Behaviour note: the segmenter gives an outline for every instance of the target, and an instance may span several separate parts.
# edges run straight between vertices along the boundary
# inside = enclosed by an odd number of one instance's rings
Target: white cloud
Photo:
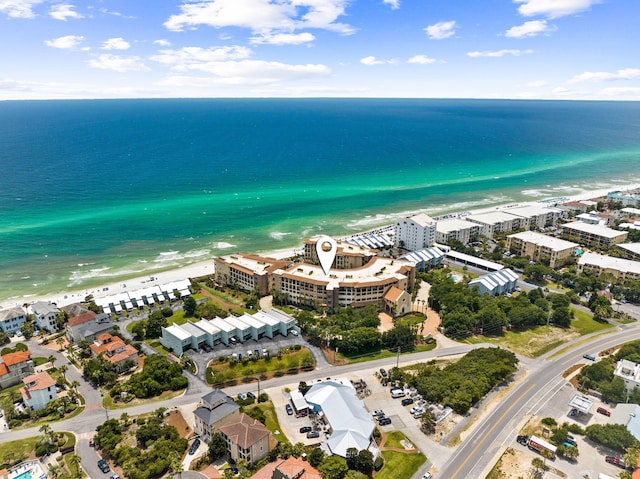
[[[95,59],[89,60],[89,65],[93,68],[111,70],[118,72],[139,71],[147,71],[150,69],[141,61],[140,57],[134,56],[126,57],[110,54],[101,54]]]
[[[58,4],[52,6],[48,14],[53,18],[58,20],[65,21],[69,18],[73,18],[78,19],[84,18],[85,17],[74,10],[76,8],[74,5],[66,4]]]
[[[181,31],[187,28],[194,28],[200,25],[206,25],[217,28],[233,26],[247,28],[262,34],[274,31],[281,32],[290,32],[303,29],[316,28],[334,31],[344,34],[354,33],[354,28],[348,25],[336,22],[339,17],[344,15],[347,0],[202,0],[180,5],[180,14],[171,16],[163,25],[168,29],[174,31]]]
[[[640,87],[610,87],[602,90],[602,93],[607,96],[624,96],[627,98],[640,98]]]
[[[9,17],[16,18],[31,18],[35,17],[35,13],[33,11],[34,6],[43,2],[43,0],[0,0],[0,12],[6,13]]]
[[[425,55],[416,55],[410,58],[409,58],[407,62],[411,64],[431,64],[436,62],[438,60],[431,58],[430,58]]]
[[[126,50],[130,48],[130,44],[121,37],[111,38],[102,43],[101,50]]]
[[[158,45],[166,47],[171,46],[171,44],[168,40],[164,39],[157,39],[159,40],[154,40],[153,43]]]
[[[504,49],[496,51],[478,51],[468,52],[467,56],[474,58],[483,57],[502,57],[506,55],[519,56],[533,53],[533,50]]]
[[[207,87],[217,85],[226,85],[230,86],[241,85],[261,85],[286,81],[325,76],[332,72],[326,65],[318,64],[295,65],[278,62],[271,62],[259,60],[243,60],[239,61],[233,61],[211,62],[188,65],[187,70],[198,71],[215,75],[211,77],[173,75],[160,82],[161,85],[176,86]]]
[[[362,64],[370,66],[382,64],[386,63],[385,61],[379,60],[374,56],[369,56],[362,58],[360,61]]]
[[[640,78],[640,69],[630,68],[618,70],[617,72],[585,72],[575,76],[566,82],[570,84],[591,81],[600,81],[623,80],[627,80]]]
[[[524,86],[532,88],[537,88],[542,87],[548,85],[548,82],[544,80],[540,80],[536,81],[532,81],[525,84]]]
[[[161,50],[159,54],[151,56],[150,59],[159,63],[172,66],[173,70],[183,71],[191,68],[191,65],[204,63],[246,59],[251,56],[252,52],[249,48],[242,46],[224,46],[220,47],[203,48],[199,47],[186,47],[175,50]]]
[[[44,43],[48,46],[55,48],[64,49],[71,49],[76,47],[85,40],[83,36],[70,35],[66,35],[52,40],[45,40]]]
[[[518,7],[518,12],[523,16],[545,16],[552,19],[581,12],[587,10],[593,5],[599,3],[599,0],[514,0],[514,3],[518,3],[523,4]]]
[[[285,45],[294,45],[311,42],[315,40],[315,36],[313,34],[306,32],[297,34],[293,33],[278,33],[274,34],[268,33],[253,37],[249,40],[253,44],[262,44]]]
[[[383,0],[383,3],[386,4],[390,5],[392,9],[399,9],[400,5],[400,0]]]
[[[553,25],[548,25],[546,20],[527,21],[521,25],[512,27],[504,33],[506,37],[515,38],[533,37],[542,34],[549,34],[557,30],[557,27]]]
[[[441,22],[428,26],[424,29],[430,39],[440,40],[441,39],[445,39],[451,37],[455,34],[456,22],[454,21],[448,21],[444,22]]]

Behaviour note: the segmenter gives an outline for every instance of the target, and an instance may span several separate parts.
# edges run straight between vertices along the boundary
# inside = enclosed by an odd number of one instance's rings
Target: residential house
[[[614,372],[614,376],[618,376],[624,381],[626,390],[630,392],[634,389],[640,387],[640,364],[624,359],[617,362]]]
[[[202,438],[209,439],[220,425],[228,418],[239,416],[239,405],[230,397],[219,389],[214,389],[201,398],[200,405],[194,410],[195,427],[195,431]]]
[[[32,304],[30,308],[35,318],[35,322],[38,328],[38,329],[50,332],[51,333],[59,331],[59,327],[56,320],[60,312],[56,306],[50,302],[39,301]]]
[[[395,244],[408,250],[416,250],[432,246],[436,240],[436,221],[425,214],[419,214],[395,222]]]
[[[55,382],[51,376],[45,371],[38,373],[34,374],[23,379],[24,386],[21,391],[24,404],[32,410],[37,411],[45,409],[49,402],[58,398]]]
[[[119,371],[127,369],[126,364],[129,361],[133,362],[134,367],[138,365],[138,352],[135,347],[125,343],[119,336],[113,336],[109,333],[97,334],[95,342],[89,346],[94,356],[102,355],[110,362],[117,365]]]
[[[250,479],[323,479],[322,473],[312,466],[307,461],[292,456],[285,460],[279,459],[266,465],[255,473]]]
[[[102,313],[97,315],[93,311],[89,311],[78,316],[69,319],[66,328],[66,334],[69,341],[78,342],[85,340],[92,342],[96,339],[97,335],[102,333],[111,331],[114,324],[109,315]]]
[[[218,429],[225,441],[227,446],[227,451],[232,459],[235,461],[242,459],[246,460],[249,464],[254,464],[268,455],[272,447],[272,437],[270,431],[260,422],[241,412],[240,414],[231,416],[224,420]]]
[[[0,331],[13,335],[21,330],[21,326],[27,321],[27,316],[25,311],[20,307],[16,306],[8,309],[0,309]]]
[[[2,355],[0,355],[0,390],[20,383],[21,380],[34,372],[34,365],[31,357],[31,353],[28,349],[27,351],[19,351]]]

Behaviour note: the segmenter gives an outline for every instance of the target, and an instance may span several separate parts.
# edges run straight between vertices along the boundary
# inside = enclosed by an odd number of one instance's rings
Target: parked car
[[[380,368],[380,370],[379,370],[382,377],[387,377],[387,373],[385,369],[384,368]]]
[[[625,461],[620,458],[616,456],[605,456],[605,461],[612,464],[624,469],[626,466]]]
[[[413,415],[415,415],[424,413],[424,409],[421,407],[415,406],[410,409],[410,413]]]
[[[301,433],[306,433],[312,431],[312,427],[308,426],[304,426],[299,429],[300,434]]]
[[[583,357],[584,358],[591,361],[596,361],[596,357],[590,354],[584,354]]]
[[[297,336],[300,334],[295,330],[291,330],[290,332],[293,336]]]
[[[404,397],[405,395],[405,393],[403,389],[395,388],[393,390],[392,388],[390,392],[392,398],[397,398]]]
[[[608,417],[611,416],[611,412],[608,410],[602,407],[598,407],[596,412],[604,415]]]
[[[402,406],[406,406],[414,403],[414,400],[411,398],[404,398],[401,402]]]
[[[384,416],[385,414],[383,410],[375,410],[374,412],[373,410],[372,416]]]
[[[97,463],[98,466],[100,470],[104,473],[108,473],[110,470],[110,468],[106,461],[104,459],[100,459]]]
[[[255,394],[251,392],[248,392],[246,395],[248,398],[253,399],[255,400],[256,398]]]
[[[288,415],[293,415],[294,412],[292,406],[290,404],[286,404],[285,408]]]
[[[247,395],[243,393],[239,393],[237,397],[238,397],[239,400],[245,400],[247,399]]]
[[[317,431],[309,431],[311,432],[307,432],[307,438],[311,439],[312,438],[319,438],[319,432]]]
[[[110,477],[110,479],[121,479],[119,475],[117,473],[113,473]]]
[[[391,424],[392,422],[391,418],[387,417],[381,417],[378,422],[380,426],[383,426]]]
[[[198,448],[200,444],[200,439],[196,438],[189,448],[189,455],[191,455],[195,454],[195,453]]]

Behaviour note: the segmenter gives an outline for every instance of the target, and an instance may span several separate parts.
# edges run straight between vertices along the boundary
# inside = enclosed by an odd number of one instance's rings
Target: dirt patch
[[[166,423],[177,428],[178,434],[182,437],[187,438],[192,432],[190,428],[179,410],[172,410],[169,414],[165,419]]]
[[[380,314],[379,312],[380,325],[378,328],[379,331],[382,332],[388,331],[394,328],[394,325],[392,316],[386,313],[382,312]]]
[[[580,370],[584,365],[585,364],[578,364],[574,365],[565,371],[562,375],[563,378],[566,378],[573,375],[576,371]]]
[[[241,308],[240,306],[235,304],[229,303],[214,295],[205,289],[200,289],[199,293],[208,298],[222,308],[226,310],[236,310]]]
[[[525,477],[529,477],[533,469],[531,463],[532,458],[531,455],[508,447],[488,477],[495,479],[505,479]]]
[[[40,345],[45,349],[51,350],[60,351],[64,350],[69,343],[65,336],[61,336],[53,340],[49,340],[47,344]]]

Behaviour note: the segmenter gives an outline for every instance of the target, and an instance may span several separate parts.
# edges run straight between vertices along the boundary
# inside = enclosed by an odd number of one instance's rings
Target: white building
[[[626,390],[630,392],[635,388],[640,386],[640,365],[628,360],[624,360],[617,361],[616,368],[614,371],[614,375],[619,377],[625,382]]]
[[[598,211],[590,211],[592,212],[587,212],[580,214],[576,216],[576,220],[580,221],[584,223],[596,225],[606,225],[607,221],[599,216]]]
[[[617,279],[621,281],[625,281],[635,279],[640,279],[640,261],[635,261],[598,254],[592,253],[583,253],[578,262],[577,274],[581,274],[585,271],[592,271],[598,276],[605,273],[610,274]]]
[[[430,217],[425,214],[419,214],[414,216],[400,220],[395,223],[395,244],[409,250],[416,250],[431,246],[436,242],[436,222]]]
[[[477,287],[479,294],[483,295],[484,294],[496,295],[503,294],[514,291],[517,286],[517,282],[519,278],[517,274],[508,268],[506,268],[501,270],[492,272],[473,279],[469,283],[469,288]]]
[[[58,307],[49,302],[39,301],[33,304],[32,304],[30,308],[35,317],[35,321],[39,329],[51,332],[57,332],[59,329],[56,320],[59,313]]]
[[[446,254],[438,248],[434,247],[425,249],[413,251],[400,256],[399,259],[406,260],[414,262],[417,271],[426,271],[443,263]]]
[[[510,214],[505,211],[494,211],[490,212],[468,215],[466,218],[467,220],[478,224],[482,227],[481,234],[489,238],[493,238],[494,234],[499,233],[508,233],[520,229],[528,229],[530,221],[526,218]]]
[[[442,244],[447,244],[451,240],[455,240],[459,241],[465,245],[469,244],[473,238],[482,235],[484,230],[480,224],[457,218],[453,218],[436,222],[436,242]]]
[[[46,408],[47,404],[51,401],[57,399],[57,392],[55,382],[48,373],[46,371],[34,374],[23,379],[24,386],[21,390],[23,401],[26,406],[33,410],[38,411]]]
[[[576,240],[582,244],[593,247],[608,247],[612,245],[621,243],[626,241],[628,234],[627,232],[619,231],[610,228],[603,225],[595,224],[591,224],[578,221],[562,225],[563,232]]]
[[[538,205],[526,205],[509,208],[504,210],[506,213],[525,219],[525,223],[522,227],[526,229],[531,229],[535,228],[542,229],[546,227],[551,227],[556,225],[557,220],[561,218],[563,214],[562,209]]]
[[[26,312],[20,307],[13,307],[8,309],[0,309],[0,331],[13,335],[21,330],[21,326],[27,321]]]
[[[616,245],[625,252],[627,259],[636,261],[640,261],[640,243],[624,243]]]

